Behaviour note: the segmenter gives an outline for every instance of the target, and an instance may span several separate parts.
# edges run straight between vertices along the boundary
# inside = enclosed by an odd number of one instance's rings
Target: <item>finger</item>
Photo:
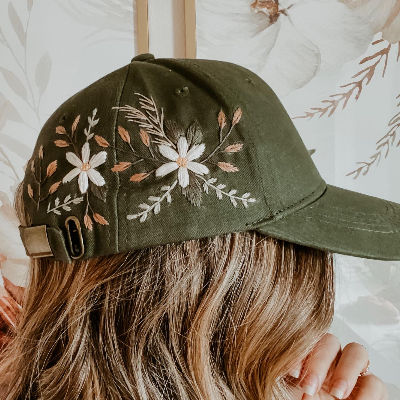
[[[367,350],[360,344],[353,342],[346,345],[343,350],[341,356],[331,379],[332,385],[329,393],[339,399],[346,398],[352,391],[359,377],[359,375],[364,369],[367,364],[368,358]]]
[[[368,375],[365,375],[359,378],[353,389],[349,394],[351,393],[352,400],[368,400],[383,399],[385,395],[385,389],[383,383],[379,378],[372,374]]]
[[[320,390],[332,365],[332,364],[336,365],[336,361],[341,352],[341,346],[337,337],[334,334],[326,333],[313,349],[307,358],[305,363],[304,370],[302,373],[300,385],[309,396],[312,396]]]

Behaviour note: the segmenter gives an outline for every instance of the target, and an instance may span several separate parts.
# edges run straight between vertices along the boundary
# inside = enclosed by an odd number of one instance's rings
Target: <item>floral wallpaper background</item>
[[[287,109],[322,176],[330,184],[400,203],[400,0],[197,0],[197,57],[235,62],[259,74],[276,92]],[[6,0],[0,3],[0,258],[4,280],[0,277],[0,282],[16,294],[14,286],[23,287],[29,274],[28,261],[18,233],[18,223],[12,209],[13,192],[21,179],[38,134],[45,121],[64,100],[102,76],[126,64],[136,53],[135,0],[100,0],[95,3],[90,0]],[[368,350],[371,362],[370,370],[387,384],[391,400],[400,399],[400,262],[372,260],[335,254],[337,291],[334,322],[330,331],[339,337],[342,346],[353,341],[363,344]],[[150,29],[150,51],[159,56],[152,48],[156,35],[163,36],[162,26],[154,24]],[[161,20],[153,1],[149,0],[149,20]],[[174,2],[173,12],[183,15]],[[171,49],[170,56],[176,56],[176,49]]]

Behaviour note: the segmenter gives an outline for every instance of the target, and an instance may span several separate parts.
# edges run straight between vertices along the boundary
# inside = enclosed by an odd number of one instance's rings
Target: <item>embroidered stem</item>
[[[143,222],[147,217],[148,213],[154,209],[154,212],[157,213],[159,212],[161,202],[166,198],[169,203],[171,200],[170,194],[176,185],[179,180],[175,180],[171,186],[163,186],[160,190],[166,189],[165,193],[161,197],[156,197],[152,196],[148,197],[148,200],[155,201],[151,206],[145,203],[138,205],[145,210],[141,212],[136,214],[127,214],[127,219],[131,220],[140,217],[140,222]]]
[[[226,135],[215,148],[204,160],[200,161],[200,163],[204,163],[205,162],[210,158],[220,149],[222,145],[226,140],[228,138],[232,131],[234,126],[235,126],[233,123],[230,129]]]

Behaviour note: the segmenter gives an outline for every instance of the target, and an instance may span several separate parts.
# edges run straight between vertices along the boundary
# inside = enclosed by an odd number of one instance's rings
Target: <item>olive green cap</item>
[[[400,204],[327,184],[322,178],[292,121],[277,96],[261,78],[247,69],[229,62],[201,59],[154,58],[151,54],[140,54],[128,64],[110,73],[78,92],[59,106],[44,124],[25,171],[23,197],[29,217],[27,227],[18,227],[27,253],[30,257],[47,257],[68,262],[164,244],[254,229],[280,239],[336,253],[373,259],[400,260]]]

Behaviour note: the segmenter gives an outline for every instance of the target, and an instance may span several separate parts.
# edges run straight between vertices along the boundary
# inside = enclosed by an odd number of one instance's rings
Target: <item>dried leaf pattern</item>
[[[375,143],[379,144],[376,147],[377,152],[369,158],[373,160],[369,162],[357,162],[357,164],[363,164],[355,170],[345,175],[348,176],[354,174],[356,175],[352,179],[356,179],[362,171],[362,175],[366,175],[372,165],[376,162],[378,167],[381,158],[381,154],[385,146],[386,147],[385,160],[389,153],[390,147],[393,146],[394,142],[396,139],[397,132],[400,127],[400,109],[392,118],[388,123],[389,131],[380,139]],[[396,145],[397,148],[400,144],[400,140],[399,140]],[[395,99],[400,99],[400,93]],[[397,105],[397,107],[400,107],[400,101]]]
[[[330,99],[326,99],[322,101],[327,106],[323,107],[313,107],[303,115],[294,117],[293,119],[300,118],[306,118],[310,119],[317,115],[320,117],[324,116],[325,114],[329,117],[336,111],[340,104],[342,104],[342,110],[346,107],[348,102],[355,92],[355,100],[357,101],[360,96],[365,84],[366,86],[370,82],[376,71],[377,66],[383,61],[384,63],[382,73],[382,77],[385,76],[388,60],[389,53],[393,44],[387,42],[382,39],[380,39],[373,42],[372,45],[376,45],[385,42],[386,46],[372,55],[367,57],[360,61],[360,65],[367,63],[371,61],[375,61],[351,77],[354,79],[359,77],[359,78],[347,84],[339,86],[342,88],[350,87],[348,91],[343,92],[330,95]],[[400,41],[398,44],[397,62],[400,57]]]

